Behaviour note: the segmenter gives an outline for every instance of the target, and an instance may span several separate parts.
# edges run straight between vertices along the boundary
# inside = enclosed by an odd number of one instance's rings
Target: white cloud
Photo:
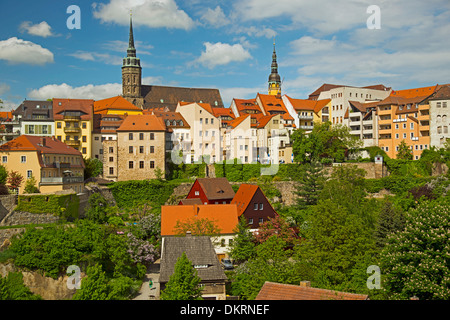
[[[4,83],[0,83],[0,95],[2,95],[10,91],[10,87],[9,85]]]
[[[43,65],[47,63],[54,63],[54,57],[53,53],[37,44],[14,37],[13,37],[6,40],[0,41],[0,60],[5,60],[11,63],[16,64],[25,63],[23,64],[39,65]]]
[[[260,90],[266,90],[267,85],[261,85],[261,87],[246,88],[242,87],[219,88],[220,93],[225,107],[227,107],[231,105],[231,100],[232,102],[233,98],[240,99],[251,99],[255,98],[258,92],[262,92],[264,93],[266,92]]]
[[[122,93],[122,85],[117,83],[112,83],[100,85],[93,85],[91,84],[83,86],[77,87],[73,87],[65,83],[61,84],[53,84],[44,86],[38,89],[34,89],[27,94],[30,99],[42,100],[56,98],[86,99],[90,99],[99,100],[119,95]]]
[[[19,31],[23,33],[23,32],[27,32],[28,34],[42,37],[46,38],[47,37],[54,36],[54,34],[53,34],[50,26],[46,21],[42,21],[41,23],[32,25],[32,22],[28,21],[24,21],[19,27]]]
[[[236,44],[232,45],[225,43],[220,42],[216,43],[204,42],[205,50],[201,55],[195,62],[199,63],[211,69],[219,65],[225,65],[231,62],[241,62],[248,59],[252,58],[249,52],[240,44]]]
[[[122,65],[123,61],[123,58],[118,56],[114,56],[109,54],[93,52],[88,52],[79,50],[74,53],[68,55],[84,61],[98,61],[106,64],[115,65]]]
[[[218,28],[222,27],[231,23],[231,22],[226,16],[220,6],[217,6],[214,10],[210,8],[207,8],[204,12],[201,17],[201,20],[205,21],[210,25],[216,28]]]
[[[99,19],[103,22],[109,23],[111,22],[123,25],[129,25],[129,13],[132,9],[133,19],[133,25],[142,25],[153,28],[158,28],[162,27],[166,28],[183,29],[188,30],[194,27],[195,23],[188,15],[185,11],[179,9],[174,0],[111,0],[106,4],[93,3],[93,10],[94,17]]]

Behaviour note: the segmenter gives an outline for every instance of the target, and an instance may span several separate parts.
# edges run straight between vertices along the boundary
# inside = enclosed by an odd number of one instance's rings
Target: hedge
[[[35,194],[33,195],[19,195],[18,200],[18,204],[15,210],[20,211],[38,214],[53,214],[70,220],[78,218],[79,202],[79,197],[75,194],[69,194],[59,195],[51,194],[45,195]]]
[[[132,180],[126,181],[115,182],[107,186],[110,188],[118,207],[123,208],[131,208],[142,204],[149,203],[153,204],[153,206],[158,207],[165,204],[167,200],[172,194],[177,184],[166,181],[154,180]]]

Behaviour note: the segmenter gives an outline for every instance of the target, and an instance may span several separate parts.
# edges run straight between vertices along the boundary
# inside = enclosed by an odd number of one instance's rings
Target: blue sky
[[[1,0],[0,10],[3,14],[0,24],[0,96],[6,110],[17,107],[24,99],[73,98],[87,98],[100,99],[121,94],[121,60],[126,54],[128,35],[129,9],[133,10],[134,31],[137,53],[143,66],[143,83],[148,84],[216,88],[220,89],[225,106],[229,106],[232,98],[254,98],[258,92],[266,93],[271,61],[273,37],[275,36],[280,75],[283,80],[282,92],[296,98],[304,98],[323,83],[363,86],[383,83],[396,89],[402,89],[450,83],[450,0],[421,1],[417,0],[315,0],[249,0],[245,1],[177,0],[17,1],[20,5]],[[66,23],[71,14],[65,13],[70,5],[78,5],[81,11],[81,30],[68,30]],[[371,4],[380,7],[380,29],[367,29],[367,19],[372,15],[366,11]]]

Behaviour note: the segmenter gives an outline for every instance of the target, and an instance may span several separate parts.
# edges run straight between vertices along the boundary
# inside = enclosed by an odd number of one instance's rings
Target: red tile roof
[[[299,286],[295,285],[270,282],[266,281],[255,299],[256,300],[367,300],[368,296],[366,295],[342,292],[331,290],[310,287],[308,286]]]
[[[317,113],[331,101],[331,99],[312,100],[306,99],[295,99],[290,97],[286,95],[286,96],[293,107],[296,111],[309,110],[313,111]]]
[[[235,204],[219,204],[197,205],[185,205],[163,206],[161,208],[161,236],[171,236],[176,235],[175,227],[178,221],[186,221],[190,219],[207,219],[213,221],[220,230],[220,234],[233,234],[234,230],[238,223],[238,219],[237,208]]]
[[[406,98],[412,98],[424,96],[428,96],[435,92],[436,88],[437,90],[437,85],[433,86],[417,88],[393,91],[391,92],[390,96]]]
[[[44,153],[56,153],[77,155],[81,155],[80,151],[68,146],[62,142],[58,140],[51,137],[45,137],[26,135],[22,135],[17,138],[6,143],[0,146],[0,151],[40,151]]]
[[[97,113],[107,113],[107,111],[111,109],[116,110],[142,111],[142,109],[134,105],[130,102],[121,96],[115,96],[117,97],[106,98],[108,99],[99,100],[94,102],[94,112]]]
[[[262,106],[260,107],[264,108],[266,114],[271,114],[272,112],[281,113],[281,117],[285,120],[294,120],[287,110],[281,98],[273,95],[263,94],[258,93],[258,97],[261,102]]]
[[[247,114],[245,115],[243,115],[237,118],[236,118],[228,123],[228,126],[234,128],[241,124],[241,123],[251,115]]]
[[[166,127],[162,119],[154,115],[128,115],[124,120],[121,125],[116,131],[165,131]]]
[[[214,115],[214,113],[210,104],[208,103],[195,103],[207,111],[211,114]],[[194,104],[194,102],[188,102],[180,101],[179,104],[180,106],[184,106]]]
[[[232,201],[231,202],[232,204],[236,204],[238,208],[238,215],[241,216],[247,208],[255,193],[258,189],[259,188],[257,185],[247,184],[241,184]]]
[[[93,118],[93,112],[94,100],[88,99],[59,99],[55,98],[53,101],[53,115],[55,120],[63,120],[64,117],[62,113],[64,111],[80,111],[85,114],[81,116],[81,120],[89,120]]]

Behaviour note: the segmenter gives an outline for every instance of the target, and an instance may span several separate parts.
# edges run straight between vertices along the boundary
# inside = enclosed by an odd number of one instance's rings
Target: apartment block
[[[103,141],[103,162],[104,178],[116,181],[135,180],[152,179],[156,178],[156,170],[159,169],[165,173],[165,141],[166,127],[162,119],[152,115],[131,115],[126,117],[121,125],[117,130],[117,140],[107,140]]]
[[[204,160],[210,163],[214,163],[222,160],[221,145],[222,141],[220,135],[220,120],[215,116],[210,104],[204,103],[199,103],[179,102],[176,110],[187,122],[190,126],[189,138],[191,143],[191,147],[190,154],[184,154],[187,163],[192,163]]]
[[[449,126],[450,128],[450,85],[445,85],[436,90],[436,92],[428,98],[429,106],[429,110],[423,108],[419,115],[419,121],[426,119],[427,111],[429,114],[430,140],[430,145],[438,148],[442,148],[447,140],[450,139]]]
[[[8,123],[6,125],[8,140],[10,140],[24,134],[32,136],[51,136],[55,134],[55,129],[53,109],[53,105],[51,101],[45,101],[25,100],[17,109],[12,112],[13,119]]]
[[[55,137],[59,140],[81,152],[84,157],[88,158],[92,158],[92,143],[93,121],[93,112],[94,100],[86,99],[53,99],[53,115],[55,122]]]

